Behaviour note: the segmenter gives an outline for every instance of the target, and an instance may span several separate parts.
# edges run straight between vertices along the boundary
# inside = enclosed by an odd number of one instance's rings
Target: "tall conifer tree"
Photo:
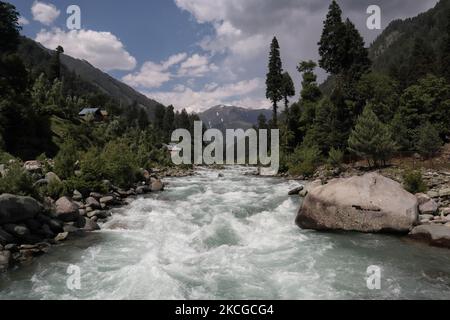
[[[273,104],[273,123],[275,127],[277,126],[278,108],[278,102],[283,99],[283,95],[282,88],[283,86],[282,63],[280,55],[280,49],[278,41],[276,37],[274,37],[271,44],[269,60],[269,71],[267,75],[266,82],[266,98],[270,100]]]

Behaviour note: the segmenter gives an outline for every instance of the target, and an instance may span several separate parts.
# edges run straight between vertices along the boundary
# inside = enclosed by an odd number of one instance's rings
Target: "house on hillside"
[[[108,116],[108,112],[99,108],[84,108],[84,109],[80,111],[79,116],[81,118],[84,120],[88,120],[93,119],[93,121],[99,122],[107,120]]]

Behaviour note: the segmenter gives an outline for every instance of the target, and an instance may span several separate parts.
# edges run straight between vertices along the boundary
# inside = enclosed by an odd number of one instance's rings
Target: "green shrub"
[[[50,197],[53,199],[57,199],[65,195],[69,194],[67,190],[66,186],[63,182],[53,179],[48,184],[45,189],[45,195]]]
[[[59,177],[63,179],[67,179],[73,176],[76,167],[76,163],[78,160],[78,152],[76,147],[73,142],[69,141],[64,143],[61,147],[59,152],[54,160],[55,162],[54,168],[55,172]]]
[[[0,164],[6,164],[11,160],[15,160],[17,159],[10,154],[6,152],[0,150]]]
[[[413,194],[425,192],[427,191],[427,187],[424,182],[420,171],[407,171],[403,176],[404,184],[404,188],[409,192]]]
[[[105,165],[102,160],[102,155],[97,149],[93,148],[82,155],[80,163],[80,175],[74,175],[68,179],[66,183],[67,189],[70,192],[77,190],[85,196],[94,191],[97,192],[108,192],[102,182],[105,178]]]
[[[130,147],[126,143],[119,141],[114,141],[107,144],[102,153],[101,157],[103,164],[103,169],[104,177],[112,182],[113,184],[123,188],[131,187],[130,186],[137,181],[139,170],[135,154],[131,151]]]
[[[434,157],[439,151],[442,146],[443,142],[439,135],[438,130],[428,122],[419,128],[418,134],[418,138],[416,144],[416,148],[418,152],[423,158],[428,159]]]
[[[289,170],[289,174],[297,175],[312,176],[317,168],[320,164],[321,160],[321,152],[317,146],[309,147],[302,146],[296,149],[290,161]]]
[[[328,164],[331,166],[335,168],[341,168],[344,160],[344,153],[342,150],[333,148],[329,151]]]
[[[36,198],[40,198],[37,189],[33,185],[34,182],[30,174],[24,170],[20,164],[16,162],[8,166],[7,172],[4,176],[0,178],[0,193],[7,193],[16,195],[27,196],[31,196]]]

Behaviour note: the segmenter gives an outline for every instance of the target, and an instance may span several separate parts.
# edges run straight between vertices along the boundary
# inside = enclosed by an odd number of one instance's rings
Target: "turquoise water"
[[[301,199],[286,196],[289,189],[296,186],[296,182],[272,178],[262,178],[242,175],[250,169],[235,167],[223,171],[224,177],[218,179],[218,171],[201,170],[193,177],[168,179],[169,185],[165,192],[136,200],[128,207],[115,211],[112,219],[103,226],[103,230],[53,248],[49,254],[35,260],[33,264],[0,276],[0,299],[380,299],[450,299],[450,250],[433,248],[397,237],[348,233],[322,233],[301,230],[294,223]],[[371,264],[381,267],[381,290],[367,289],[366,271]],[[66,284],[70,275],[66,272],[71,264],[79,267],[81,290],[70,290]]]

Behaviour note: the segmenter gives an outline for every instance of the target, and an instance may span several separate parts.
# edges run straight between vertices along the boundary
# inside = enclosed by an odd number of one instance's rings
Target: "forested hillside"
[[[370,167],[386,165],[393,156],[417,153],[425,159],[431,158],[438,154],[444,142],[449,142],[450,132],[450,0],[441,0],[433,9],[415,18],[393,22],[368,50],[356,26],[348,19],[344,20],[342,11],[336,1],[332,1],[324,23],[323,31],[319,41],[319,61],[301,61],[297,67],[303,78],[300,100],[289,106],[277,123],[278,104],[282,101],[287,102],[294,92],[290,75],[283,71],[279,44],[276,38],[272,41],[267,78],[267,97],[273,102],[274,120],[271,125],[281,129],[282,159],[283,169],[295,174],[312,175],[318,166],[326,164],[331,168],[339,168],[345,160],[365,159]],[[330,75],[328,81],[319,88],[315,69],[318,65]]]
[[[449,79],[450,73],[448,58],[447,54],[450,49],[448,42],[448,24],[450,20],[450,0],[441,0],[435,7],[426,12],[421,14],[416,17],[392,22],[380,36],[376,40],[369,49],[370,56],[373,61],[373,69],[380,72],[386,73],[399,80],[401,86],[405,87],[415,82],[429,72]]]
[[[53,51],[48,51],[30,40],[20,36],[19,14],[13,5],[0,1],[0,175],[0,193],[24,194],[38,197],[50,194],[55,197],[65,194],[71,195],[74,189],[85,192],[103,190],[102,181],[106,180],[120,187],[127,187],[140,180],[142,169],[171,165],[169,154],[162,146],[167,143],[174,128],[192,129],[196,116],[188,114],[185,110],[175,112],[172,106],[166,107],[139,94],[86,63],[63,55],[64,49],[60,46]],[[35,187],[33,176],[26,171],[22,161],[38,159],[47,171],[53,170],[61,180],[54,185],[49,185],[42,189]],[[70,68],[63,64],[64,60],[73,63]],[[80,111],[87,108],[87,113],[80,117]],[[81,63],[84,70],[77,69]],[[109,82],[110,89],[103,82]]]

